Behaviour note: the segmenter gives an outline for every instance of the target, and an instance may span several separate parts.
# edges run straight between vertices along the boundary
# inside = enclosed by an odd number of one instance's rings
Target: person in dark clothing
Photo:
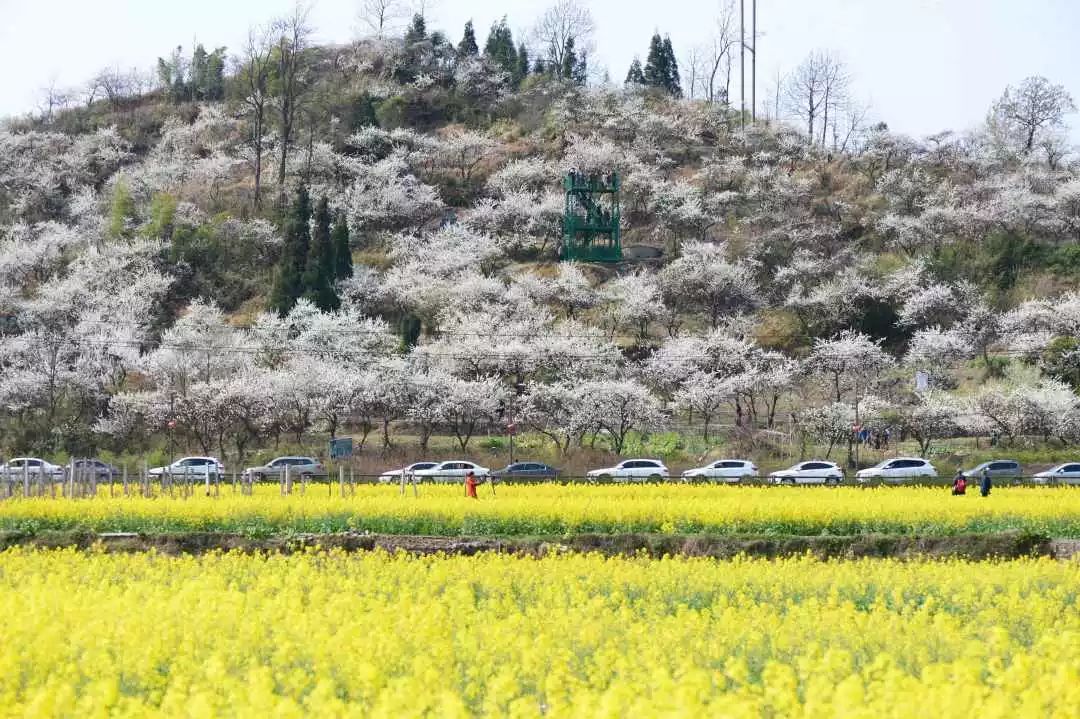
[[[958,470],[954,478],[952,489],[952,496],[961,496],[966,494],[966,489],[967,483],[962,471]]]
[[[982,471],[982,474],[980,482],[980,492],[981,496],[986,497],[990,495],[992,485],[990,473],[988,468],[984,467]]]

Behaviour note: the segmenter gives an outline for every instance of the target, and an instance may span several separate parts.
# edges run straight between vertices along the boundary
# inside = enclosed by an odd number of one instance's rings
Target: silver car
[[[988,470],[991,480],[1000,480],[1019,481],[1022,477],[1022,469],[1020,464],[1013,460],[993,460],[979,465],[962,473],[966,479],[977,482],[982,478],[984,470]]]
[[[269,479],[278,479],[282,477],[287,466],[291,478],[299,479],[324,478],[328,476],[327,468],[315,458],[303,456],[284,456],[273,459],[264,466],[250,467],[244,470],[244,477],[250,476],[253,481],[263,481]]]

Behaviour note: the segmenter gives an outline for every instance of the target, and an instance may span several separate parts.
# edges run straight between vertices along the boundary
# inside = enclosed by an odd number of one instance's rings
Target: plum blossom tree
[[[816,339],[808,361],[809,370],[826,377],[836,403],[842,402],[844,394],[849,390],[854,392],[857,404],[859,395],[880,376],[881,372],[891,367],[894,363],[891,357],[881,349],[880,344],[864,334],[848,330],[829,340]]]
[[[688,242],[683,248],[682,255],[664,268],[659,274],[661,289],[665,302],[672,307],[694,309],[702,313],[708,318],[711,327],[715,329],[724,315],[751,310],[759,305],[761,297],[751,268],[741,263],[727,262],[724,246],[700,242]]]

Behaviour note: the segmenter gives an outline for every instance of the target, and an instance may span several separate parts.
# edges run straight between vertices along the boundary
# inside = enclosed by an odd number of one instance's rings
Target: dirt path
[[[157,551],[165,554],[200,553],[219,550],[294,552],[317,547],[350,551],[401,551],[422,555],[441,553],[467,555],[490,551],[535,556],[564,552],[596,552],[608,555],[680,556],[726,558],[742,554],[766,558],[812,554],[822,558],[913,557],[984,559],[994,557],[1049,556],[1063,559],[1080,557],[1080,540],[1054,539],[1023,533],[982,534],[933,537],[894,535],[823,536],[747,536],[634,534],[604,535],[587,534],[555,538],[533,537],[511,538],[355,534],[344,533],[258,538],[236,534],[191,532],[157,534],[44,532],[33,534],[9,532],[0,534],[0,549],[13,546],[95,548],[111,552]]]

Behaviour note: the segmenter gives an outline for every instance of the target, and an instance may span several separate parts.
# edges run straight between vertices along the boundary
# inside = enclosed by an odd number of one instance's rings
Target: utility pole
[[[756,0],[751,0],[752,4],[752,19],[751,30],[752,37],[751,60],[751,119],[756,122],[756,44],[757,40],[756,23]]]
[[[745,130],[745,52],[746,48],[745,35],[745,0],[740,0],[740,125],[741,129]]]
[[[751,119],[756,121],[756,0],[751,0],[751,41],[748,45],[745,33],[745,0],[740,0],[740,115],[741,127],[745,130],[745,60],[746,52],[749,51],[751,56]]]

